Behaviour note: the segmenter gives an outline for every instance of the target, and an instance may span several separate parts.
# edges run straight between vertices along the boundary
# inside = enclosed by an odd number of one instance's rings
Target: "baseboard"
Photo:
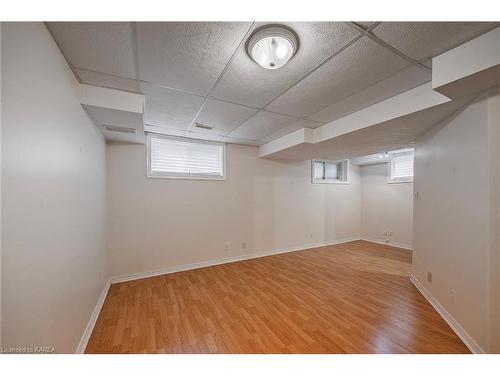
[[[467,332],[453,317],[432,295],[414,275],[412,274],[410,278],[411,281],[415,286],[434,308],[448,324],[457,335],[469,349],[472,353],[477,354],[482,354],[486,353]]]
[[[395,242],[391,242],[387,243],[383,240],[379,240],[367,237],[362,236],[360,239],[366,241],[389,246],[413,251],[413,247],[409,245],[401,243]]]
[[[111,277],[110,282],[111,284],[157,276],[195,269],[235,262],[257,258],[303,250],[337,244],[355,241],[360,239],[358,236],[339,240],[310,244],[295,247],[277,249],[275,250],[258,252],[236,256],[216,259],[202,262],[188,264],[169,268],[165,268],[152,271],[148,271],[129,275]]]
[[[96,323],[102,307],[106,298],[107,294],[111,284],[108,279],[105,284],[104,288],[92,313],[89,321],[81,338],[76,350],[76,354],[84,354],[85,350]]]

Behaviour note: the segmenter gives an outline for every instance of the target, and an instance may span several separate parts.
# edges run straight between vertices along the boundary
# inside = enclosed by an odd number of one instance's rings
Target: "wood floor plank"
[[[409,280],[411,265],[411,252],[364,241],[353,242],[277,255],[121,283],[112,285],[86,349],[86,353],[469,353],[469,350]]]

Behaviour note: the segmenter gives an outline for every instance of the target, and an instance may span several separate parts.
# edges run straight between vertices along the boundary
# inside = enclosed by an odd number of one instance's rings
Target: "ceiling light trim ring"
[[[278,24],[269,24],[257,28],[250,36],[246,44],[246,51],[249,57],[257,64],[263,68],[269,70],[275,70],[280,68],[289,62],[296,54],[299,48],[299,39],[297,35],[293,30],[286,26]],[[255,48],[260,46],[258,44],[266,39],[271,39],[274,38],[279,38],[285,41],[287,41],[279,47],[288,49],[291,48],[291,54],[289,49],[283,57],[283,61],[279,62],[274,60],[280,58],[280,56],[260,56],[260,63],[256,53]],[[289,47],[286,43],[289,42]]]

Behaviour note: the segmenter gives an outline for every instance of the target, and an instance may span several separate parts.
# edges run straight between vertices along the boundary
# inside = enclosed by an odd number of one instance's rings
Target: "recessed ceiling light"
[[[248,55],[258,64],[265,69],[273,70],[278,69],[287,63],[294,55],[298,49],[298,38],[292,30],[282,25],[270,25],[257,29],[250,37],[246,46]]]

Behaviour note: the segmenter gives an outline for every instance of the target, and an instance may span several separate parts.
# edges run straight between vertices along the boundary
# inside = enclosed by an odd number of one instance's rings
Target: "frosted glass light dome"
[[[293,56],[297,50],[298,44],[297,38],[293,32],[285,27],[277,26],[271,26],[259,29],[251,36],[247,45],[247,51],[250,57],[258,64],[265,69],[274,70],[279,68],[286,64]]]

